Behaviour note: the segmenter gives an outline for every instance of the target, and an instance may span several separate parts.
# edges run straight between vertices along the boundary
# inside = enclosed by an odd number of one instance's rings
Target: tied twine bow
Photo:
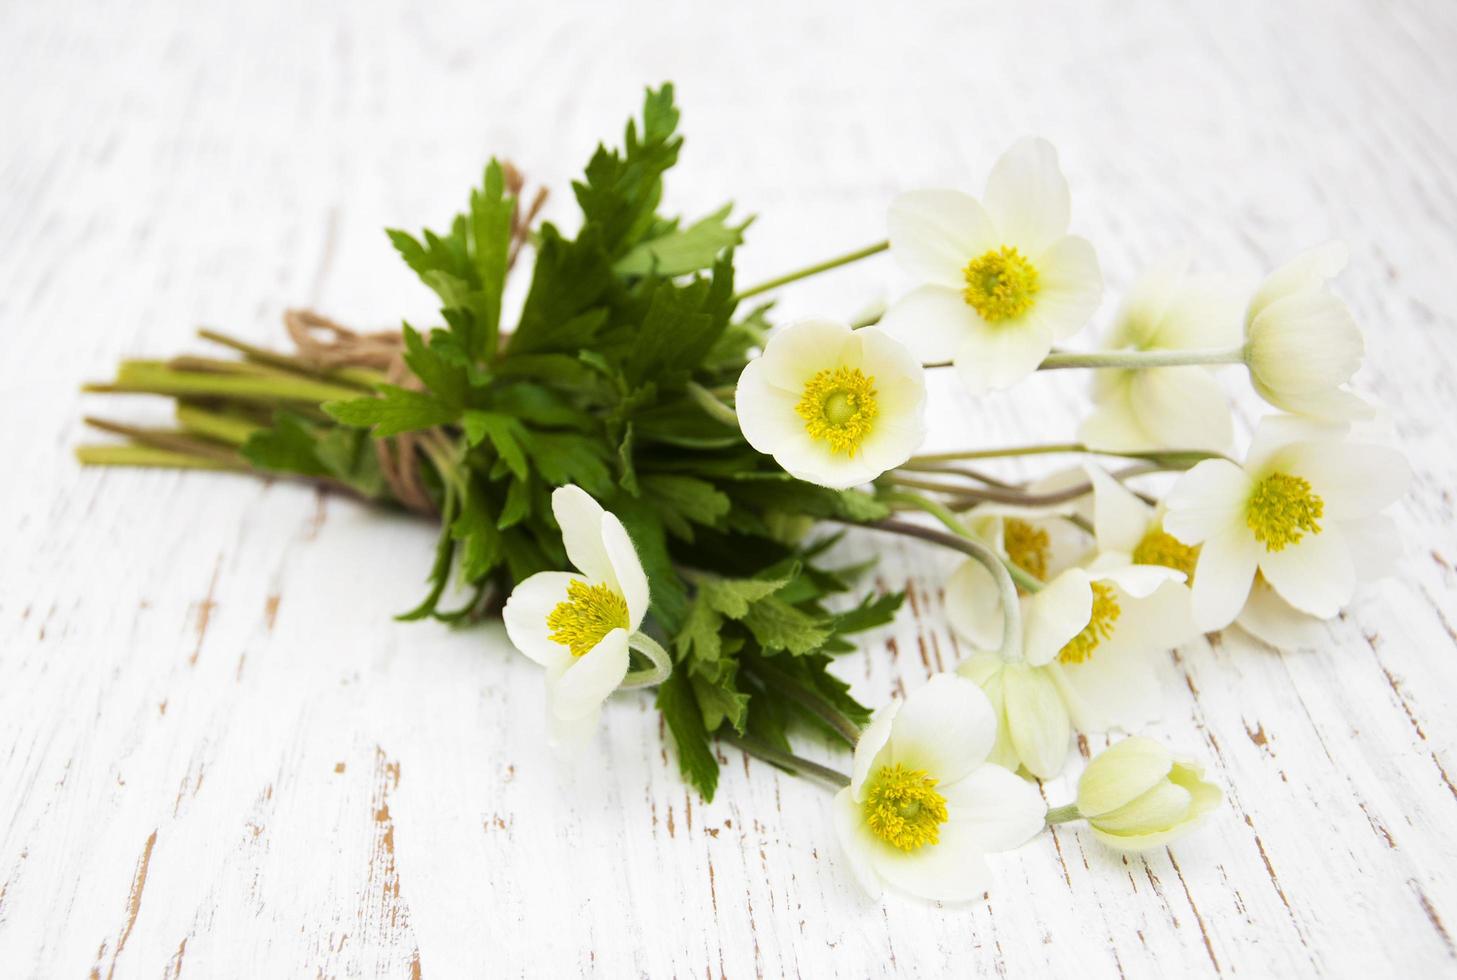
[[[387,382],[417,391],[424,388],[405,363],[402,331],[358,332],[310,309],[288,309],[283,316],[284,325],[300,358],[323,371],[354,367],[383,371]],[[383,478],[392,495],[407,509],[431,516],[437,511],[421,480],[417,462],[422,441],[441,438],[438,427],[374,440],[374,448]],[[537,189],[528,208],[522,209],[519,198],[526,179],[516,167],[507,161],[502,168],[507,191],[517,201],[512,213],[507,268],[508,275],[514,267],[534,221],[549,195],[545,187]]]

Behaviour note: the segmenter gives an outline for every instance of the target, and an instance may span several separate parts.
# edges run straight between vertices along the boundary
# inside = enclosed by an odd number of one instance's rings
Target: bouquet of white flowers
[[[1100,352],[1060,350],[1099,307],[1103,282],[1093,245],[1070,233],[1070,194],[1053,147],[1038,139],[1019,141],[996,162],[980,198],[955,190],[908,191],[889,205],[888,240],[746,289],[735,284],[733,256],[749,221],[731,221],[729,206],[692,223],[659,214],[663,177],[681,148],[671,85],[650,92],[620,151],[598,147],[574,189],[583,220],[574,238],[536,219],[544,194],[524,203],[521,175],[495,160],[447,233],[388,233],[397,251],[440,300],[442,327],[362,335],[306,310],[285,317],[297,350],[285,355],[204,330],[241,357],[129,361],[99,390],[174,397],[178,426],[161,430],[88,419],[128,442],[79,448],[83,463],[195,467],[288,475],[437,520],[442,527],[427,597],[402,619],[468,620],[499,611],[513,645],[546,671],[551,739],[565,749],[593,736],[602,703],[617,690],[654,687],[685,777],[708,798],[717,788],[716,737],[791,772],[834,785],[834,824],[858,880],[941,901],[981,895],[985,853],[1018,847],[1051,823],[1082,818],[1112,848],[1157,847],[1191,827],[1223,798],[1197,766],[1144,737],[1127,738],[1090,761],[1069,804],[1048,809],[1035,783],[1064,769],[1074,732],[1134,732],[1158,712],[1157,656],[1199,634],[1236,624],[1273,645],[1298,646],[1388,564],[1395,533],[1380,511],[1401,494],[1409,472],[1399,452],[1350,431],[1370,409],[1345,386],[1361,362],[1362,339],[1347,308],[1327,287],[1345,260],[1338,245],[1311,250],[1270,274],[1244,304],[1176,256],[1151,268],[1126,296]],[[827,566],[829,546],[850,531],[905,535],[965,556],[945,585],[949,626],[976,651],[955,670],[871,713],[829,668],[857,633],[891,621],[903,596],[856,588],[863,569]],[[1074,441],[918,455],[926,433],[926,371],[951,370],[972,393],[1006,389],[1040,370],[1094,369],[1093,406]],[[887,249],[920,284],[880,315],[853,322],[822,316],[771,327],[769,306],[744,301]],[[1214,372],[1236,364],[1275,413],[1260,423],[1242,460],[1234,457],[1230,406]],[[983,472],[978,460],[1078,453],[1086,462],[1025,484]],[[790,738],[809,729],[854,750],[846,772],[795,756]],[[503,322],[504,283],[523,251],[535,254],[529,289],[511,330]],[[467,595],[454,609],[440,605],[453,582]]]

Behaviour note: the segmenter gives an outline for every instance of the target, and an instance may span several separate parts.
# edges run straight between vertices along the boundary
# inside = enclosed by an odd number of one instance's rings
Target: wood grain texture
[[[1453,528],[1457,197],[1457,8],[1437,2],[958,4],[509,4],[36,2],[0,2],[0,389],[0,509],[7,531],[0,566],[0,961],[11,976],[774,976],[1457,975],[1457,531]],[[1407,546],[1400,577],[1364,589],[1317,652],[1281,655],[1233,632],[1170,655],[1166,719],[1153,732],[1207,761],[1230,801],[1201,833],[1144,858],[1115,856],[1078,829],[1062,829],[996,861],[989,897],[962,909],[863,900],[835,851],[824,793],[727,751],[719,798],[707,806],[685,789],[646,695],[614,698],[600,740],[575,767],[558,767],[545,750],[539,670],[509,650],[498,625],[463,631],[391,621],[416,598],[430,560],[431,529],[293,486],[199,473],[80,471],[71,458],[82,413],[103,406],[75,390],[123,357],[187,348],[199,322],[278,344],[282,308],[307,303],[361,326],[431,321],[431,305],[378,230],[443,220],[494,151],[558,191],[549,215],[569,215],[566,181],[636,105],[643,84],[678,81],[689,140],[667,204],[700,215],[728,198],[761,215],[740,258],[746,282],[882,237],[884,208],[894,191],[931,182],[974,188],[1013,137],[1035,131],[1057,142],[1074,189],[1074,228],[1096,242],[1110,289],[1099,323],[1141,266],[1174,246],[1191,247],[1199,268],[1249,279],[1300,248],[1339,235],[1355,256],[1340,285],[1369,337],[1361,387],[1385,400],[1418,479],[1396,512]],[[905,614],[841,663],[858,696],[875,703],[958,661],[938,592],[950,560],[923,547],[878,540],[841,545],[845,558],[881,553],[880,580],[912,590]],[[1063,372],[974,403],[937,379],[935,448],[1067,437],[1085,401],[1082,380]],[[884,257],[789,291],[782,312],[853,312],[906,284]],[[162,419],[165,406],[137,399],[132,418]],[[1044,791],[1063,803],[1079,765]],[[1245,429],[1259,408],[1240,395]]]

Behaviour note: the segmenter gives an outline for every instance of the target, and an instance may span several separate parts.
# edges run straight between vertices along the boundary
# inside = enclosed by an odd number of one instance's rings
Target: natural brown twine
[[[398,331],[358,332],[310,309],[288,309],[283,316],[284,324],[300,359],[323,371],[347,368],[365,368],[383,372],[387,382],[418,391],[423,387],[403,360],[403,333]],[[394,497],[404,506],[419,513],[433,514],[437,511],[421,479],[418,459],[423,439],[438,429],[425,432],[409,432],[374,441],[374,448],[383,479]],[[530,235],[531,226],[547,200],[547,188],[538,188],[527,208],[523,209],[520,202],[526,179],[513,164],[503,163],[505,189],[516,201],[512,214],[507,262],[508,275]]]

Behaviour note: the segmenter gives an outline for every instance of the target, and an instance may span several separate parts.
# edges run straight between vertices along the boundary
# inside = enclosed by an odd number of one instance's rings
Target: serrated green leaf
[[[766,651],[784,650],[795,655],[801,655],[818,649],[832,634],[831,626],[773,596],[768,596],[752,603],[742,621]]]
[[[328,476],[328,470],[317,456],[314,434],[302,418],[290,412],[279,412],[272,427],[255,431],[239,449],[240,453],[254,465],[266,470],[312,476]]]
[[[700,583],[700,594],[705,602],[714,610],[733,619],[743,619],[749,612],[751,605],[767,598],[787,584],[788,578],[768,579],[707,579]]]
[[[704,726],[708,732],[714,732],[725,720],[742,735],[744,731],[750,697],[736,686],[737,662],[726,660],[718,663],[716,670],[709,672],[691,672],[688,677],[701,712]]]
[[[384,438],[408,431],[427,428],[452,422],[458,417],[459,410],[448,405],[429,393],[410,390],[391,385],[380,385],[378,397],[363,397],[347,401],[326,402],[321,406],[326,413],[341,423],[362,428],[371,428],[375,438]]]
[[[524,480],[529,472],[526,456],[521,446],[521,440],[531,438],[517,419],[506,415],[469,408],[461,414],[461,423],[469,445],[474,446],[488,438],[503,462],[517,480]]]
[[[722,615],[710,606],[701,592],[690,605],[682,627],[675,639],[675,648],[680,662],[714,663],[719,659],[723,651],[722,630],[725,624]]]
[[[703,796],[706,801],[712,800],[718,782],[719,766],[710,746],[702,712],[697,704],[691,683],[685,671],[675,670],[658,689],[656,703],[666,722],[674,740],[681,773]]]
[[[643,276],[649,274],[669,278],[711,268],[724,249],[736,246],[742,242],[742,232],[750,222],[746,221],[737,226],[729,226],[726,221],[733,205],[726,205],[718,211],[683,229],[674,228],[662,236],[639,243],[614,264],[614,271],[621,276]]]

